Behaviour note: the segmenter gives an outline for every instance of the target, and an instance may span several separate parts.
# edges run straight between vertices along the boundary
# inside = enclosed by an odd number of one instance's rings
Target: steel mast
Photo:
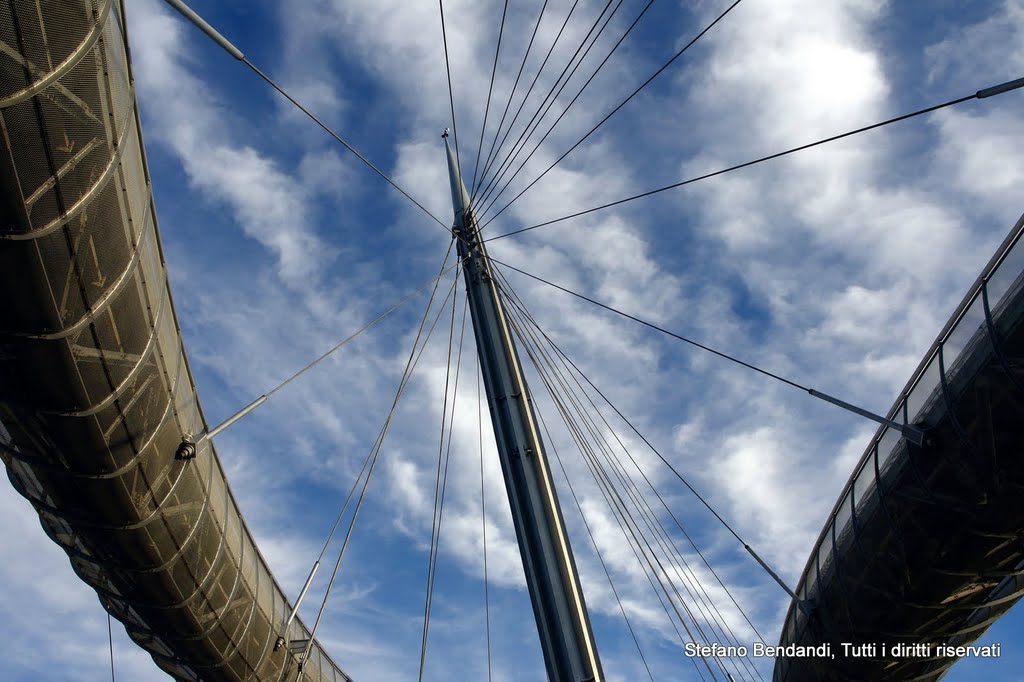
[[[602,682],[603,674],[579,579],[526,382],[485,248],[446,130],[444,134],[455,218],[453,229],[463,266],[475,337],[499,456],[549,679],[553,682]]]

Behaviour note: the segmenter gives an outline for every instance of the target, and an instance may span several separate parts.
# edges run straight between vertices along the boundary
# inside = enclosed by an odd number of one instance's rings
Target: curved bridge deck
[[[0,319],[0,452],[13,485],[35,506],[45,532],[66,551],[76,573],[96,590],[102,603],[167,673],[184,680],[277,680],[296,663],[287,647],[272,651],[279,633],[291,640],[308,640],[308,631],[297,619],[286,634],[280,631],[290,607],[241,517],[214,449],[206,443],[192,461],[174,459],[183,434],[201,433],[205,427],[179,331],[166,274],[142,141],[124,26],[124,3],[111,0],[66,0],[62,2],[11,1],[0,6],[0,286],[6,293]],[[316,645],[305,676],[313,680],[349,680],[343,671]]]
[[[66,551],[76,572],[163,669],[180,680],[279,680],[296,662],[288,648],[272,651],[279,633],[298,642],[310,636],[300,621],[279,632],[290,607],[244,524],[213,447],[204,443],[194,461],[174,459],[181,436],[206,429],[173,308],[149,183],[124,28],[124,0],[13,1],[0,5],[0,285],[7,294],[0,315],[0,452],[15,488],[36,507],[45,532]],[[945,656],[893,656],[893,644],[968,644],[1024,594],[1024,463],[1017,444],[1024,442],[1024,309],[1022,219],[953,316],[889,415],[928,428],[924,446],[911,446],[892,430],[881,428],[860,461],[816,543],[784,626],[781,645],[833,643],[837,660],[779,658],[775,680],[936,680],[955,659]],[[319,646],[314,646],[306,677],[313,680],[349,680]],[[842,658],[840,642],[888,644],[886,652]]]
[[[835,660],[812,658],[777,658],[774,679],[778,682],[810,680],[937,680],[958,658],[939,646],[957,647],[971,644],[1024,594],[1024,459],[1019,455],[1024,432],[1024,245],[1020,243],[1024,227],[1022,216],[953,315],[889,413],[889,418],[926,428],[926,442],[919,448],[884,426],[879,430],[854,470],[813,549],[784,625],[780,644],[814,646],[831,642]],[[866,645],[852,656],[843,656],[842,644]]]

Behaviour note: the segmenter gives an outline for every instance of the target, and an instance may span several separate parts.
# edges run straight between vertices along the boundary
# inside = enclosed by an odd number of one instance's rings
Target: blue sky
[[[491,255],[874,411],[886,411],[959,299],[1022,210],[1024,126],[1020,91],[953,109],[491,244]],[[128,10],[134,65],[162,234],[179,317],[207,418],[217,423],[393,304],[436,272],[448,244],[442,229],[158,0],[130,0]],[[745,0],[692,50],[486,229],[500,234],[930,105],[1024,75],[1024,1]],[[508,276],[543,327],[790,584],[796,583],[815,537],[875,426],[520,277]],[[440,130],[451,125],[438,6],[416,0],[311,0],[292,3],[196,0],[191,4],[237,46],[440,218],[452,216]],[[425,299],[420,297],[218,438],[218,450],[245,515],[279,581],[294,598],[391,402]],[[336,660],[357,680],[405,680],[416,675],[446,348],[435,338],[403,400],[320,636]],[[97,680],[109,674],[105,613],[42,532],[27,502],[1,487],[0,580],[9,596],[0,605],[4,680]],[[427,661],[428,679],[485,678],[475,376],[464,369]],[[522,173],[534,178],[727,5],[722,1],[657,2]],[[543,669],[493,446],[484,447],[495,680],[538,679]],[[657,680],[693,676],[604,505],[564,437],[555,436]],[[445,5],[461,157],[471,175],[487,91],[502,3],[449,0]],[[775,642],[789,600],[639,445],[654,479],[770,644]],[[645,677],[576,512],[566,511],[609,680]],[[1003,643],[1003,659],[958,663],[947,680],[1021,680],[1024,617],[1018,607],[985,637]],[[541,2],[510,2],[487,140],[509,91]],[[539,83],[550,83],[605,3],[581,2]],[[163,676],[114,623],[118,679],[159,680]],[[581,73],[589,72],[645,3],[625,1]],[[536,42],[549,47],[571,3],[552,0]],[[319,581],[302,614],[311,621],[324,583]],[[745,642],[753,634],[727,609]]]

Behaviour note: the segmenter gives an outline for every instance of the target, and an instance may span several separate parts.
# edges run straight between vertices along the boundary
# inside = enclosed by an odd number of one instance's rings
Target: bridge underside
[[[161,668],[180,680],[277,680],[296,663],[288,647],[272,650],[279,633],[296,642],[309,638],[308,630],[296,619],[287,633],[280,631],[290,607],[244,524],[213,447],[205,443],[194,460],[178,461],[174,455],[183,435],[200,433],[206,428],[182,344],[165,269],[142,142],[124,25],[124,3],[111,0],[13,1],[0,4],[0,291],[0,453],[14,487],[33,504],[48,535],[67,552],[73,569]],[[317,645],[305,670],[310,680],[349,679]]]
[[[1016,244],[1024,224],[1022,218],[959,308],[891,412],[890,418],[914,422],[926,428],[926,442],[920,447],[899,438],[897,432],[881,429],[855,470],[823,530],[797,590],[803,602],[792,605],[779,643],[812,646],[830,642],[836,659],[778,658],[775,669],[775,681],[832,680],[936,680],[958,659],[937,647],[969,645],[1024,595],[1024,458],[1021,449],[1024,438],[1024,293],[1021,276],[1024,246]],[[875,649],[861,648],[858,656],[844,656],[842,644],[876,644]],[[895,645],[923,645],[901,651]]]

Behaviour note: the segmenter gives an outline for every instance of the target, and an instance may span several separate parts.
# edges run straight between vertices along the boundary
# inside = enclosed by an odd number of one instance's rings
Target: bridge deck
[[[1024,595],[1024,461],[1019,454],[1024,432],[1024,246],[1019,242],[1024,226],[1022,217],[961,303],[890,412],[888,417],[924,426],[929,434],[922,448],[910,444],[889,428],[881,427],[860,460],[820,534],[796,591],[803,604],[791,604],[779,644],[814,646],[830,641],[835,660],[812,658],[777,658],[774,679],[778,682],[813,680],[936,680],[957,660],[936,647],[968,645]],[[843,656],[842,643],[874,645],[855,656]],[[898,645],[921,644],[906,655],[893,655]]]
[[[108,0],[16,1],[0,4],[0,287],[6,294],[0,315],[0,452],[14,487],[36,507],[45,532],[66,551],[75,571],[164,670],[182,680],[276,680],[296,662],[286,647],[272,651],[290,607],[244,524],[213,447],[205,444],[194,460],[178,461],[174,454],[183,434],[200,433],[206,427],[181,340],[164,263],[142,141],[124,29],[124,3]],[[317,645],[306,669],[313,681],[349,679]],[[308,630],[296,620],[287,635],[290,640],[308,639]]]

